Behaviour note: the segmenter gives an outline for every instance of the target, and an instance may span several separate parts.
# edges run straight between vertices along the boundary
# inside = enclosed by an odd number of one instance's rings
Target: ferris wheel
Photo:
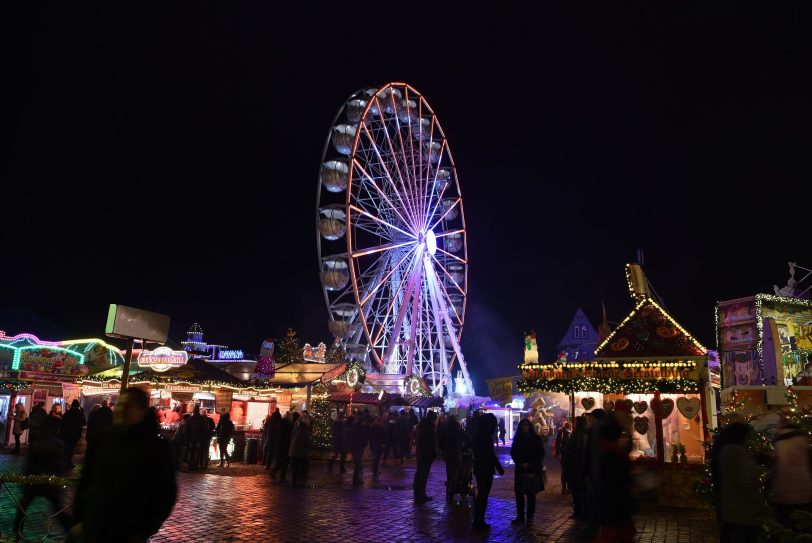
[[[452,371],[458,363],[466,393],[474,393],[459,343],[464,323],[467,300],[468,269],[466,227],[460,187],[449,145],[438,119],[424,97],[407,83],[390,83],[378,88],[359,89],[338,110],[323,150],[317,201],[317,228],[320,274],[331,332],[345,343],[348,354],[364,361],[371,370],[383,373],[423,377],[437,396],[452,391],[463,393],[462,387],[453,385]]]

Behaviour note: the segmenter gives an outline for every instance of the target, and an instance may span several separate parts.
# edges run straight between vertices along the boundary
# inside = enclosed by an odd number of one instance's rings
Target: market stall
[[[673,468],[698,473],[704,466],[704,443],[709,437],[709,430],[714,424],[707,351],[659,305],[647,296],[638,296],[635,308],[599,346],[594,361],[569,363],[564,359],[551,364],[523,364],[520,368],[524,374],[519,386],[522,392],[566,395],[570,397],[570,416],[574,417],[598,408],[611,411],[621,402],[626,403],[633,416],[631,459],[650,463],[659,470],[664,480],[657,497],[662,504],[681,505],[686,497],[680,493],[693,485],[681,475],[673,475]]]

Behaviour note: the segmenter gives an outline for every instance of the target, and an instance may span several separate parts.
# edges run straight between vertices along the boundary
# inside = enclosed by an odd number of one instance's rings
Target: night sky
[[[522,355],[522,331],[535,328],[544,356],[551,357],[578,305],[598,326],[602,300],[612,321],[620,321],[631,308],[622,266],[644,249],[646,273],[677,320],[712,348],[714,302],[768,291],[787,282],[787,259],[812,268],[809,240],[809,129],[811,122],[808,27],[791,6],[718,4],[656,12],[650,7],[544,7],[542,11],[446,13],[404,5],[390,14],[378,4],[342,4],[330,11],[310,2],[284,11],[274,4],[196,3],[155,12],[98,2],[44,7],[24,3],[2,19],[5,48],[0,232],[2,237],[0,330],[75,337],[102,336],[108,303],[121,303],[172,315],[172,337],[178,341],[193,321],[200,322],[210,341],[256,352],[262,339],[294,326],[308,342],[330,341],[318,272],[315,230],[317,177],[324,140],[336,110],[355,89],[406,80],[426,96],[444,126],[458,169],[469,231],[469,305],[462,345],[480,393],[484,377],[515,374]]]

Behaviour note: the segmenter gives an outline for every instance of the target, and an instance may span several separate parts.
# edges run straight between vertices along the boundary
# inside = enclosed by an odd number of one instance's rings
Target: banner
[[[217,390],[215,393],[215,408],[216,412],[220,414],[229,412],[231,409],[231,404],[233,397],[233,391]]]
[[[80,391],[78,385],[74,383],[62,383],[62,393],[66,406],[70,407],[70,405],[74,399],[78,400],[80,395]]]
[[[507,378],[502,378],[486,380],[489,396],[496,402],[505,405],[512,402],[514,377],[505,377]]]

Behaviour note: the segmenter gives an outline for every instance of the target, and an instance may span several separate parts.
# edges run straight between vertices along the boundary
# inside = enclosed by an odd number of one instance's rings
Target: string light
[[[697,393],[700,389],[699,380],[677,378],[673,379],[656,379],[652,380],[638,379],[627,379],[600,377],[576,377],[574,378],[556,378],[552,379],[540,378],[529,378],[518,381],[517,386],[519,391],[526,394],[536,391],[543,391],[564,393],[568,394],[585,391],[591,391],[606,394],[614,393],[625,394],[645,394],[657,391],[663,393]]]

